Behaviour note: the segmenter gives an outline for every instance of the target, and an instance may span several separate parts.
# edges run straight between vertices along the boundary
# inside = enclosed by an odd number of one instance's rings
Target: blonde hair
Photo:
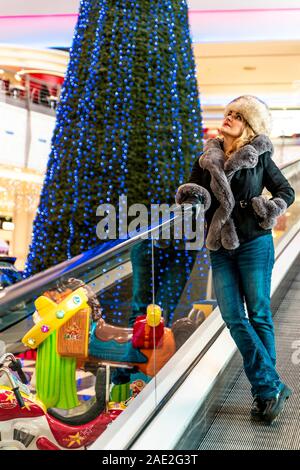
[[[256,134],[247,122],[246,120],[245,122],[245,126],[243,132],[241,136],[235,139],[231,147],[225,152],[225,156],[228,157],[233,153],[245,145],[250,143],[257,134]],[[223,141],[223,137],[221,136],[217,138],[221,140],[222,141]]]

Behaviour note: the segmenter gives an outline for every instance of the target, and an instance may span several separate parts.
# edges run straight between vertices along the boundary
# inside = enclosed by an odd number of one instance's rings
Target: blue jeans
[[[227,250],[223,248],[216,251],[210,251],[214,287],[217,301],[223,318],[243,358],[245,372],[252,386],[252,395],[266,399],[274,397],[283,386],[275,367],[276,357],[275,347],[274,328],[270,306],[270,294],[271,276],[274,263],[274,248],[272,234],[267,234],[244,243],[234,250]],[[247,308],[247,314],[244,305],[244,301]]]

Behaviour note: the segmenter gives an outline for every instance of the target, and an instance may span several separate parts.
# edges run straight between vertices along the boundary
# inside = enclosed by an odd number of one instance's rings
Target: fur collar
[[[231,180],[235,172],[242,169],[253,168],[257,165],[260,156],[267,151],[273,154],[273,146],[269,138],[264,135],[258,135],[252,141],[235,152],[226,160],[221,141],[217,139],[212,139],[208,141],[205,147],[203,155],[199,158],[199,164],[203,169],[207,169],[211,174],[211,190],[220,204],[213,216],[207,236],[206,243],[207,247],[211,250],[217,250],[222,246],[229,250],[236,249],[239,245],[239,241],[233,221],[231,217],[232,211],[235,205],[235,200],[230,185]]]
[[[261,155],[267,151],[273,154],[274,150],[273,145],[269,138],[265,135],[262,134],[255,137],[250,143],[235,151],[226,161],[222,145],[222,142],[218,139],[211,139],[207,141],[202,155],[199,160],[199,166],[214,173],[217,170],[224,170],[225,172],[234,173],[239,170],[249,168],[253,168],[257,165],[260,154]]]

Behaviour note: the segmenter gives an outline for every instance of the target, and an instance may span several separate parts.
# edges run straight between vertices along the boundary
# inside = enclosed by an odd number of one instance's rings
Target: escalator
[[[109,242],[0,292],[0,339],[6,343],[6,351],[17,353],[24,351],[21,339],[33,325],[34,301],[44,293],[63,285],[70,278],[79,279],[93,290],[102,306],[102,316],[107,323],[117,328],[129,328],[133,326],[132,310],[136,308],[135,315],[143,314],[147,303],[156,303],[162,306],[165,324],[171,330],[176,321],[190,319],[187,323],[191,328],[187,335],[185,325],[175,339],[176,348],[167,361],[160,362],[159,349],[154,347],[151,359],[154,370],[148,377],[147,384],[118,417],[98,438],[90,448],[95,449],[187,449],[210,448],[208,442],[220,443],[217,438],[218,431],[232,426],[226,422],[228,403],[238,398],[240,389],[244,390],[244,400],[248,400],[248,387],[241,372],[241,361],[217,308],[213,292],[208,254],[204,247],[190,258],[184,258],[183,251],[174,251],[174,247],[159,246],[153,238],[154,228],[147,241],[142,235],[122,242]],[[274,233],[276,257],[273,279],[273,302],[282,303],[282,286],[295,266],[300,238],[300,211],[299,188],[300,160],[288,165],[282,170],[297,192],[295,203],[280,220]],[[126,361],[106,361],[113,370],[127,366]],[[246,411],[249,407],[241,398],[238,405],[242,407],[246,423]],[[238,413],[237,409],[229,411],[235,420]],[[289,326],[295,335],[296,342],[296,329],[292,322]],[[147,376],[147,367],[141,373]],[[278,319],[283,316],[278,309]],[[106,387],[111,387],[111,377]],[[104,365],[100,359],[98,365]],[[140,310],[136,307],[140,302]],[[290,401],[293,405],[293,396]]]
[[[136,433],[128,443],[128,449],[136,450],[141,449],[213,450],[232,449],[299,449],[299,356],[299,325],[300,299],[299,268],[300,218],[299,207],[299,163],[285,167],[283,171],[296,190],[296,201],[287,214],[290,224],[286,227],[281,237],[275,229],[274,238],[276,259],[272,280],[272,310],[275,315],[274,320],[278,355],[277,367],[285,382],[289,384],[294,392],[286,404],[285,412],[270,426],[250,420],[251,397],[249,384],[242,367],[242,359],[221,319],[217,308],[212,314],[205,324],[200,326],[197,331],[183,347],[189,348],[189,355],[195,347],[194,362],[190,366],[188,374],[181,374],[167,400],[159,406],[141,433]],[[212,330],[208,338],[201,342],[208,329]],[[106,446],[105,436],[98,442]],[[177,361],[178,368],[181,363]]]

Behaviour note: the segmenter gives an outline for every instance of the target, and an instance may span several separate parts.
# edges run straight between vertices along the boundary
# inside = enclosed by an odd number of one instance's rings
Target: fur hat
[[[244,118],[248,123],[253,130],[257,135],[262,134],[269,135],[271,131],[271,127],[272,123],[270,111],[265,103],[256,97],[251,95],[244,95],[235,99],[228,104],[225,109],[225,115],[227,115],[229,111],[239,112]]]

